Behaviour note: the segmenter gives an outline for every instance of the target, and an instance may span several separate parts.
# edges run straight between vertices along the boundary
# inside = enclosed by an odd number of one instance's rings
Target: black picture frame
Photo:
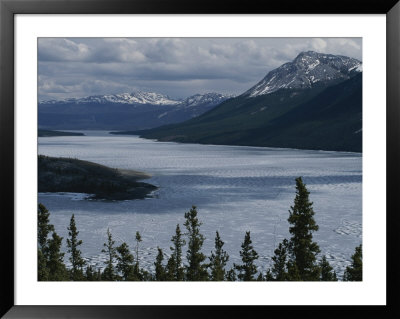
[[[192,318],[241,316],[245,318],[252,316],[278,316],[294,315],[298,317],[309,317],[318,314],[345,318],[371,315],[377,318],[399,317],[398,296],[399,276],[395,274],[399,239],[396,229],[399,225],[397,215],[399,210],[397,198],[399,194],[398,180],[400,179],[398,165],[400,161],[399,151],[400,123],[400,84],[399,80],[400,34],[400,3],[396,0],[335,0],[279,1],[258,3],[252,0],[239,3],[217,1],[147,0],[25,0],[0,0],[0,64],[0,178],[2,189],[0,193],[1,211],[0,251],[1,261],[1,303],[0,314],[6,318],[148,318],[185,317]],[[42,306],[25,306],[15,305],[14,298],[14,185],[14,15],[19,14],[123,14],[231,14],[235,13],[246,14],[385,14],[387,19],[387,107],[386,130],[387,164],[386,170],[387,184],[386,210],[387,224],[387,306],[223,306]]]

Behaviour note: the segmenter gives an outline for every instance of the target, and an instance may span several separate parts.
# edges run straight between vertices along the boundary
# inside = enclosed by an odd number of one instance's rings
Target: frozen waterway
[[[152,177],[145,181],[160,187],[153,198],[133,201],[111,202],[83,200],[84,196],[61,194],[39,194],[39,201],[51,211],[51,220],[59,234],[65,238],[71,214],[75,214],[80,237],[83,241],[82,250],[85,256],[102,266],[101,248],[106,239],[106,229],[110,228],[117,244],[125,240],[133,249],[135,232],[140,230],[143,240],[140,251],[143,266],[152,269],[159,245],[169,255],[170,240],[178,222],[183,230],[184,213],[194,204],[198,207],[199,217],[203,223],[201,230],[206,238],[203,251],[208,256],[213,248],[215,231],[218,230],[230,256],[230,262],[240,262],[239,251],[246,230],[250,230],[254,246],[260,256],[259,262],[260,270],[268,265],[274,249],[284,237],[288,238],[288,211],[295,195],[295,177],[302,176],[310,193],[310,198],[314,202],[315,218],[320,230],[313,236],[340,276],[356,246],[362,242],[362,154],[253,147],[162,143],[131,136],[117,136],[98,131],[85,131],[86,136],[52,137],[39,138],[39,155],[70,157],[87,160],[117,168],[138,170],[150,173]]]

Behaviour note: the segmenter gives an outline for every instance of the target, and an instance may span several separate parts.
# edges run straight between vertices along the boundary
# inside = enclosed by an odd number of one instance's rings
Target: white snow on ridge
[[[363,70],[362,65],[361,63],[357,65],[352,67],[352,68],[349,69],[349,71],[350,71],[354,70],[358,72],[362,72]]]
[[[107,103],[126,104],[141,104],[164,105],[176,105],[181,103],[181,100],[173,99],[165,95],[159,93],[151,92],[146,92],[136,91],[138,92],[116,94],[102,95],[90,96],[82,98],[71,98],[60,100],[54,100],[42,101],[39,103],[46,104],[63,104],[72,103],[77,104],[96,103],[103,104]]]
[[[362,62],[356,59],[344,56],[317,53],[312,51],[301,53],[291,62],[286,63],[276,69],[271,71],[258,83],[243,94],[243,96],[254,97],[269,94],[281,89],[302,89],[311,88],[317,82],[326,83],[332,80],[347,80],[356,72],[362,72]]]
[[[104,104],[109,103],[133,105],[141,104],[143,105],[147,104],[152,105],[166,105],[184,107],[191,107],[203,104],[217,104],[222,102],[229,98],[234,97],[234,95],[226,95],[218,93],[214,93],[196,94],[185,99],[174,99],[162,94],[153,92],[146,92],[136,91],[138,92],[128,93],[90,96],[76,99],[74,98],[69,98],[61,100],[52,100],[40,101],[41,104],[84,104],[91,103]]]

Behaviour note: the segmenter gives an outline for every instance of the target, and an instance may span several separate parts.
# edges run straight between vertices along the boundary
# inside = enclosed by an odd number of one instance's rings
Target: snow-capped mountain
[[[40,104],[110,104],[108,103],[117,104],[126,104],[131,105],[144,104],[169,106],[190,107],[194,107],[200,105],[209,104],[215,105],[220,103],[229,98],[234,97],[234,95],[226,95],[218,93],[214,93],[196,94],[185,99],[174,99],[160,93],[136,91],[132,93],[128,93],[104,95],[98,95],[81,98],[70,98],[59,100],[53,100],[41,101]]]
[[[39,124],[41,128],[48,129],[103,129],[108,130],[145,129],[158,126],[180,122],[200,115],[210,110],[219,104],[233,96],[216,93],[197,94],[184,99],[174,99],[162,94],[151,92],[142,92],[118,94],[102,95],[73,99],[42,101],[38,104],[39,111]]]
[[[327,150],[353,152],[362,152],[362,63],[355,59],[348,57],[309,51],[301,53],[293,60],[269,72],[262,81],[241,95],[230,99],[216,106],[209,111],[185,122],[146,130],[136,131],[132,130],[131,134],[162,141],[209,144],[236,145]]]
[[[356,59],[344,56],[319,53],[313,51],[301,52],[292,62],[286,63],[276,69],[269,72],[264,79],[243,94],[245,96],[254,97],[271,93],[281,89],[296,89],[311,88],[317,85],[323,85],[328,82],[335,80],[345,80],[362,71],[362,62]]]
[[[70,103],[79,104],[95,103],[102,104],[110,103],[123,104],[140,104],[163,105],[176,105],[182,102],[180,100],[176,100],[169,97],[169,96],[158,93],[152,92],[147,92],[137,91],[132,93],[113,94],[107,95],[100,95],[90,96],[82,98],[70,98],[61,100],[57,100],[41,101],[40,104],[72,104]]]

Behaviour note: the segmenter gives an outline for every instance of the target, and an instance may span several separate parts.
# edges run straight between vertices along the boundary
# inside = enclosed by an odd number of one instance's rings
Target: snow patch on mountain
[[[234,97],[234,95],[227,95],[211,92],[213,93],[197,94],[196,94],[185,99],[181,102],[179,106],[181,107],[185,107],[186,108],[205,104],[209,105],[214,104],[218,104],[230,98]]]

